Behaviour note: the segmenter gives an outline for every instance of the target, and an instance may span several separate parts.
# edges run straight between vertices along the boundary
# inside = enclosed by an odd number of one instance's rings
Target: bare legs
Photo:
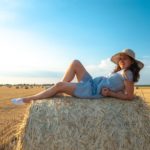
[[[79,82],[87,71],[86,70],[82,64],[78,60],[74,60],[70,65],[65,74],[63,78],[62,77],[62,81],[57,83],[53,86],[50,88],[35,95],[31,96],[30,96],[23,98],[23,101],[26,103],[30,102],[32,100],[36,100],[48,98],[53,96],[57,94],[58,93],[63,93],[61,92],[71,95],[73,95],[73,93],[76,87],[76,83],[72,83],[70,82],[74,79],[75,75],[76,75],[78,82]]]
[[[74,79],[75,75],[76,75],[78,82],[79,82],[87,71],[86,70],[79,60],[74,60],[70,65],[65,74],[62,80],[63,81],[70,82]]]
[[[76,87],[76,83],[60,82],[57,83],[53,86],[52,87],[37,94],[32,96],[30,96],[23,98],[23,101],[26,103],[30,102],[32,100],[38,100],[42,99],[49,98],[57,94],[57,93],[61,93],[63,92],[70,95],[73,95],[73,91],[74,91]]]

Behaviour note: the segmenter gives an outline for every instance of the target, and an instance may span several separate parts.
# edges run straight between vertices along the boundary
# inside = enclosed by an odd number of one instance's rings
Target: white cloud
[[[115,66],[114,65],[110,60],[110,58],[106,58],[108,59],[102,60],[101,61],[99,65],[98,64],[99,68],[107,70],[113,69],[111,68]]]
[[[113,70],[115,66],[110,60],[110,58],[106,58],[108,59],[101,60],[100,63],[101,64],[94,65],[90,65],[86,66],[86,67],[89,72],[90,73],[94,76],[106,76],[113,71]]]

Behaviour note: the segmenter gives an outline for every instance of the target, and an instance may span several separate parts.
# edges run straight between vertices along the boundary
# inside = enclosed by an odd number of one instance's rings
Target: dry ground
[[[23,106],[19,106],[11,104],[10,99],[17,97],[20,97],[34,94],[38,92],[43,90],[42,87],[35,87],[27,89],[23,88],[16,89],[16,87],[11,87],[11,88],[3,86],[4,87],[0,87],[0,150],[11,149],[11,145],[13,146],[14,145],[16,140],[14,134],[15,134],[17,130],[17,126],[20,122],[21,123],[23,117],[26,110],[29,105],[27,104]],[[7,147],[9,143],[9,147],[8,149]],[[6,148],[4,148],[5,146]]]
[[[21,106],[17,106],[10,103],[10,99],[11,99],[15,97],[21,97],[31,95],[43,90],[43,88],[41,87],[35,87],[27,89],[23,88],[16,89],[16,87],[11,87],[11,88],[3,86],[1,87],[0,88],[0,150],[6,150],[13,149],[13,145],[16,143],[16,139],[15,134],[17,131],[17,127],[19,123],[21,123],[22,120],[29,104],[28,104]],[[146,103],[150,104],[150,87],[141,87],[137,89],[135,89],[135,94],[140,96],[143,97]]]

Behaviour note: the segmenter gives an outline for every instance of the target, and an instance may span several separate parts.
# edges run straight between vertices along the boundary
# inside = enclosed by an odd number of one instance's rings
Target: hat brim
[[[138,65],[138,66],[141,70],[144,66],[144,64],[140,61],[134,58],[123,52],[119,52],[121,53],[118,53],[114,55],[111,57],[111,61],[115,63],[115,64],[119,64],[118,63],[120,59],[120,55],[123,54],[124,54],[134,59]]]

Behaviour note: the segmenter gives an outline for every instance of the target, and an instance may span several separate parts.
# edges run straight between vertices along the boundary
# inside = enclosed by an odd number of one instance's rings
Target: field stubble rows
[[[10,103],[10,99],[16,97],[21,97],[30,95],[34,94],[43,90],[43,87],[39,86],[34,87],[26,89],[24,88],[19,88],[19,89],[15,87],[8,87],[2,86],[4,87],[0,87],[0,150],[3,149],[7,150],[12,149],[13,149],[13,147],[17,141],[15,135],[17,132],[17,128],[20,123],[21,123],[23,118],[26,111],[29,106],[29,104],[28,104],[21,106],[16,106]],[[141,87],[137,89],[135,89],[135,94],[139,96],[143,97],[146,103],[150,104],[150,87]]]

